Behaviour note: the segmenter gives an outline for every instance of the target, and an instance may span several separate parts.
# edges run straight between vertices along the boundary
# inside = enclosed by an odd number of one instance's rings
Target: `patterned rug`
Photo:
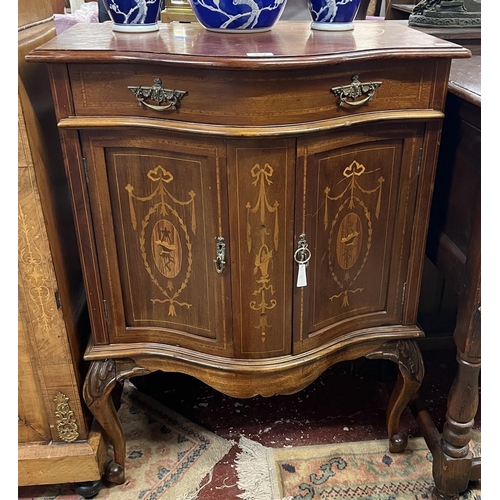
[[[237,457],[238,486],[245,492],[238,496],[245,500],[416,500],[432,499],[431,493],[434,486],[432,475],[432,456],[423,438],[410,439],[407,450],[400,454],[389,454],[387,440],[383,440],[326,445],[282,448],[276,449],[267,448],[242,436],[239,445],[242,451]],[[460,500],[481,500],[481,495],[479,480],[460,496]],[[474,456],[480,456],[480,436],[478,432],[471,445]]]
[[[185,418],[138,391],[130,381],[125,381],[121,406],[118,413],[125,434],[127,454],[126,463],[126,480],[124,484],[103,487],[95,498],[99,500],[192,500],[196,497],[203,479],[235,443],[221,438],[189,421]],[[42,500],[81,500],[81,496],[76,494],[71,485],[56,485],[44,487],[29,487],[19,488],[19,499]]]

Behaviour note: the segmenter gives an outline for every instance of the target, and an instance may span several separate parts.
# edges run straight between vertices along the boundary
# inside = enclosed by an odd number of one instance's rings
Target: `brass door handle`
[[[359,106],[371,100],[376,90],[383,82],[375,82],[361,83],[359,80],[359,75],[354,75],[352,78],[352,83],[349,85],[335,87],[331,88],[331,92],[340,99],[339,107],[345,104],[352,106]],[[364,95],[367,96],[360,100],[354,100]]]
[[[156,111],[164,111],[168,109],[172,110],[176,110],[182,98],[187,95],[187,91],[165,89],[162,85],[162,80],[159,78],[155,78],[152,87],[134,86],[127,86],[136,96],[138,103]],[[146,98],[156,102],[156,105],[146,102]]]

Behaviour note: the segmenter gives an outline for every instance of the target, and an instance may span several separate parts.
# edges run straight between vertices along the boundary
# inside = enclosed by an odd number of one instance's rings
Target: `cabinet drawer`
[[[165,119],[208,124],[252,126],[292,124],[337,118],[363,113],[409,109],[427,109],[432,105],[435,64],[427,60],[400,61],[388,60],[358,63],[352,62],[324,68],[250,71],[234,70],[193,69],[171,66],[123,64],[102,65],[72,64],[69,68],[76,116],[127,116]],[[161,79],[162,88],[187,92],[175,109],[154,110],[140,104],[130,87],[151,87],[157,78]],[[330,90],[335,87],[351,85],[356,74],[360,83],[380,82],[371,100],[356,106],[347,105],[339,106],[340,99]],[[364,100],[368,94],[364,93],[357,100]],[[154,100],[148,99],[147,103],[157,105]]]

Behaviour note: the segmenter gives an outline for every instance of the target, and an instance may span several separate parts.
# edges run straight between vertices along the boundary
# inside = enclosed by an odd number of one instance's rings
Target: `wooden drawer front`
[[[162,118],[189,122],[228,125],[271,125],[310,122],[371,112],[407,109],[426,109],[430,107],[433,94],[432,82],[435,66],[432,62],[421,60],[407,61],[387,60],[348,64],[313,69],[252,71],[197,69],[148,65],[139,66],[130,64],[98,65],[74,64],[69,67],[76,115],[85,116],[135,116],[153,118]],[[176,110],[153,110],[139,103],[129,86],[152,87],[156,78],[161,78],[163,88],[187,92]],[[355,75],[359,75],[360,83],[381,82],[371,100],[359,106],[339,105],[339,99],[330,90],[335,87],[349,85]]]

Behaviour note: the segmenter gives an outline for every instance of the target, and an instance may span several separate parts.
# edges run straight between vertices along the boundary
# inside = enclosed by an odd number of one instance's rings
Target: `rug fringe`
[[[183,466],[190,462],[189,467],[183,467],[183,472],[167,488],[159,489],[148,496],[163,500],[194,500],[199,496],[201,489],[211,483],[215,465],[228,453],[235,443],[231,440],[226,440],[195,424],[186,418],[147,395],[140,392],[128,379],[124,381],[124,395],[129,394],[129,398],[133,397],[134,404],[143,405],[143,409],[154,415],[159,421],[172,419],[172,425],[182,428],[182,432],[198,434],[206,438],[206,446],[202,452],[196,455],[195,460],[191,461],[194,456],[187,455],[182,459],[186,461]],[[207,478],[204,484],[203,478]]]
[[[201,490],[206,486],[211,483],[211,482],[213,478],[213,469],[209,471],[208,480],[203,486],[199,485],[194,491],[184,493],[183,495],[176,498],[176,500],[196,500]]]
[[[238,488],[244,492],[237,496],[244,500],[277,500],[279,497],[273,486],[272,480],[274,476],[273,471],[273,462],[266,447],[241,435],[239,445],[242,451],[238,453],[235,460],[237,475],[237,482]],[[293,500],[293,497],[287,497],[280,500]]]

